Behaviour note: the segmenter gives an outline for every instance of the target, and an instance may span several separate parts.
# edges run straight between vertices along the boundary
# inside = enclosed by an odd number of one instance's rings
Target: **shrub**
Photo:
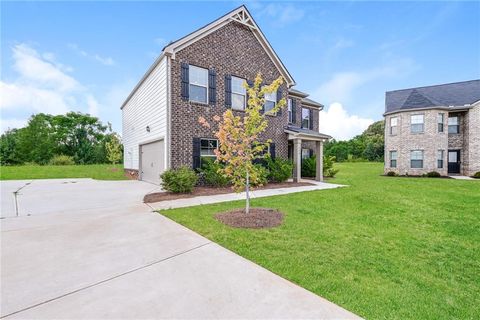
[[[480,178],[480,171],[478,172],[477,172],[472,176],[475,178]]]
[[[220,171],[224,166],[220,163],[212,159],[208,158],[202,158],[202,168],[200,172],[204,179],[206,185],[217,187],[223,187],[229,185],[229,179],[223,175]]]
[[[181,167],[178,169],[171,169],[167,170],[161,174],[161,185],[164,190],[175,193],[191,193],[194,187],[198,180],[198,177],[194,170],[187,167]]]
[[[430,173],[429,171],[426,175],[426,177],[441,177],[440,173],[439,173],[435,171],[431,171]]]
[[[315,177],[316,173],[316,156],[311,157],[306,159],[303,159],[302,163],[302,167],[301,171],[302,177]],[[339,170],[333,168],[335,160],[335,156],[323,156],[323,173],[324,177],[333,177],[337,174]]]
[[[315,177],[316,173],[316,158],[317,157],[313,156],[309,158],[307,158],[302,160],[301,167],[301,173],[302,177]]]
[[[389,171],[389,173],[388,171],[386,175],[389,176],[397,176],[397,173],[393,171]]]
[[[257,186],[264,185],[268,183],[269,170],[264,166],[261,164],[255,164],[256,169],[257,167],[258,173],[258,183],[254,184],[251,185],[253,186]]]
[[[277,158],[273,159],[271,157],[267,157],[266,162],[266,166],[268,170],[268,180],[274,182],[283,182],[288,180],[292,174],[293,166],[292,162],[281,158]]]
[[[333,177],[337,174],[339,170],[338,169],[334,169],[333,167],[335,160],[335,156],[324,156],[323,159],[323,175],[326,177]]]
[[[75,163],[73,157],[65,155],[55,155],[49,162],[50,165],[59,165],[57,166],[64,165],[74,165]]]

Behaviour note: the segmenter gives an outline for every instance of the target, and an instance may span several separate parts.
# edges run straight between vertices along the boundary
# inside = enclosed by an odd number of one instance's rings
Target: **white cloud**
[[[62,114],[72,110],[77,111],[89,112],[93,115],[98,115],[100,105],[86,87],[73,77],[65,72],[68,67],[55,63],[55,56],[50,53],[41,54],[26,44],[19,44],[12,47],[13,69],[18,74],[11,82],[0,81],[0,105],[2,121],[2,130],[26,124],[26,117],[34,113]]]
[[[111,66],[115,64],[115,62],[113,58],[109,57],[104,57],[96,53],[93,54],[89,53],[81,48],[76,44],[72,43],[67,46],[78,54],[82,56],[96,61],[101,63],[102,64],[107,66]]]
[[[20,119],[13,118],[9,119],[1,119],[0,124],[0,133],[3,133],[9,129],[18,128],[24,127],[26,125],[27,121],[27,119]]]
[[[259,17],[265,16],[272,19],[275,25],[280,26],[284,26],[299,20],[303,18],[305,14],[305,11],[296,7],[292,4],[276,3],[271,3],[265,6],[260,3],[255,3],[254,7],[258,11],[256,15]]]
[[[374,122],[373,119],[364,118],[354,115],[349,115],[347,111],[343,107],[341,103],[335,102],[330,105],[326,110],[321,111],[320,118],[320,132],[328,134],[339,140],[347,140],[363,132],[368,126]]]

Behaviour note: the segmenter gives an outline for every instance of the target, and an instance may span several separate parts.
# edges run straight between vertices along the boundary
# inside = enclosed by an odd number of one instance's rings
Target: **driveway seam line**
[[[8,317],[37,307],[65,297],[85,290],[105,283],[123,276],[152,266],[179,256],[190,252],[213,243],[210,241],[200,245],[173,255],[147,264],[127,271],[109,278],[100,281],[58,296],[33,305],[2,316],[0,316],[0,320]]]

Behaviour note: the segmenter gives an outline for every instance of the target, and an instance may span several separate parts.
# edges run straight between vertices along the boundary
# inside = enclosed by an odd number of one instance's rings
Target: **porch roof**
[[[285,133],[289,134],[289,139],[294,139],[298,138],[308,140],[319,141],[323,141],[331,139],[332,137],[328,135],[308,129],[303,128],[295,126],[289,125],[284,128]]]

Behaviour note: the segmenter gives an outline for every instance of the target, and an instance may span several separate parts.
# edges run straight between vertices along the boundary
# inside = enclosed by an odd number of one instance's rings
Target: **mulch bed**
[[[233,193],[233,189],[230,187],[215,188],[213,187],[195,187],[193,193],[176,193],[164,192],[152,193],[145,195],[143,201],[146,203],[151,203],[163,201],[190,198],[200,196],[205,196],[222,194]],[[288,182],[284,182],[282,183],[270,183],[264,186],[253,189],[253,191],[259,190],[283,188],[305,186],[311,186],[311,183],[302,182],[298,183]]]
[[[216,214],[215,217],[217,220],[226,225],[237,228],[249,228],[256,229],[271,228],[276,227],[282,224],[284,215],[276,209],[262,208],[250,208],[250,211],[247,215],[244,208],[231,211]]]

